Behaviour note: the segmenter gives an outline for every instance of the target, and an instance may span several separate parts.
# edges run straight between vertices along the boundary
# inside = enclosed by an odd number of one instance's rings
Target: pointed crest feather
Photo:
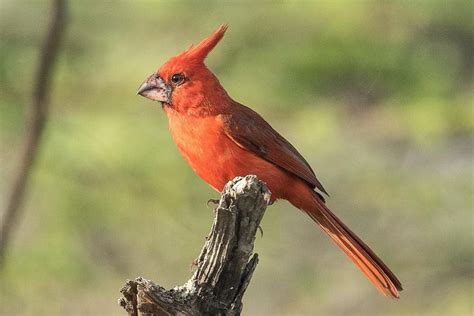
[[[192,46],[187,50],[181,54],[181,57],[199,62],[203,62],[209,53],[219,42],[223,37],[228,27],[226,24],[223,24],[214,32],[195,46]]]

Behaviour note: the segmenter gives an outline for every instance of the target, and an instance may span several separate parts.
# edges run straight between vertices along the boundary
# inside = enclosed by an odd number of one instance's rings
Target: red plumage
[[[401,283],[385,264],[339,219],[328,209],[321,194],[327,194],[310,166],[299,152],[258,114],[249,108],[231,99],[212,72],[204,65],[204,59],[223,37],[227,27],[223,26],[197,45],[170,59],[155,73],[148,78],[140,88],[139,93],[153,100],[161,101],[169,120],[169,130],[179,150],[196,173],[216,190],[221,191],[227,182],[237,176],[254,174],[266,183],[272,193],[272,200],[285,199],[308,214],[346,254],[367,277],[378,290],[386,296],[398,298]]]

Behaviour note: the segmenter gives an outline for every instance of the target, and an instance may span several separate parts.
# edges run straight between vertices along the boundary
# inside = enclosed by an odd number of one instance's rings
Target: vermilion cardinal
[[[221,191],[226,183],[235,177],[253,174],[266,183],[272,194],[272,200],[285,199],[308,214],[328,235],[357,266],[380,292],[389,297],[398,298],[402,287],[400,281],[373,251],[335,215],[327,208],[322,194],[328,194],[316,177],[311,167],[299,152],[258,114],[251,109],[235,101],[229,96],[216,77],[204,64],[204,59],[223,37],[228,26],[224,25],[198,44],[170,59],[157,71],[147,78],[139,89],[138,94],[161,103],[169,121],[169,130],[179,150],[195,172],[216,190]]]

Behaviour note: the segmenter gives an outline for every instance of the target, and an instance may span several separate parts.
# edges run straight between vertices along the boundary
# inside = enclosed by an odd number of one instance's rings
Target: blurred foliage
[[[223,23],[231,25],[226,37],[207,60],[233,98],[259,111],[306,156],[331,194],[329,205],[384,258],[402,280],[405,290],[400,301],[392,302],[380,297],[333,245],[306,218],[283,201],[270,208],[263,221],[264,236],[256,241],[261,260],[245,299],[245,315],[467,315],[472,313],[473,240],[472,231],[472,137],[474,118],[472,111],[473,32],[472,5],[471,1],[288,1],[236,2],[98,1],[86,0],[70,2],[70,24],[54,82],[51,117],[29,189],[25,213],[5,270],[0,275],[0,315],[117,315],[123,313],[115,302],[125,279],[141,275],[173,286],[189,279],[191,262],[198,254],[214,214],[204,202],[218,195],[197,178],[177,153],[168,134],[165,117],[158,106],[134,94],[140,82],[168,58],[195,43]],[[48,21],[49,1],[0,0],[0,172],[1,206],[17,160],[39,47]]]

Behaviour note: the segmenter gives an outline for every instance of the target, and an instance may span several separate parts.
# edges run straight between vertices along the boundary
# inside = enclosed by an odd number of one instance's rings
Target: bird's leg
[[[210,203],[212,203],[216,205],[218,205],[220,200],[218,199],[212,199],[212,198],[208,200],[206,204],[207,204],[208,207]]]
[[[198,259],[196,259],[198,258],[194,259],[190,265],[190,271],[193,272],[195,271],[198,266]]]

